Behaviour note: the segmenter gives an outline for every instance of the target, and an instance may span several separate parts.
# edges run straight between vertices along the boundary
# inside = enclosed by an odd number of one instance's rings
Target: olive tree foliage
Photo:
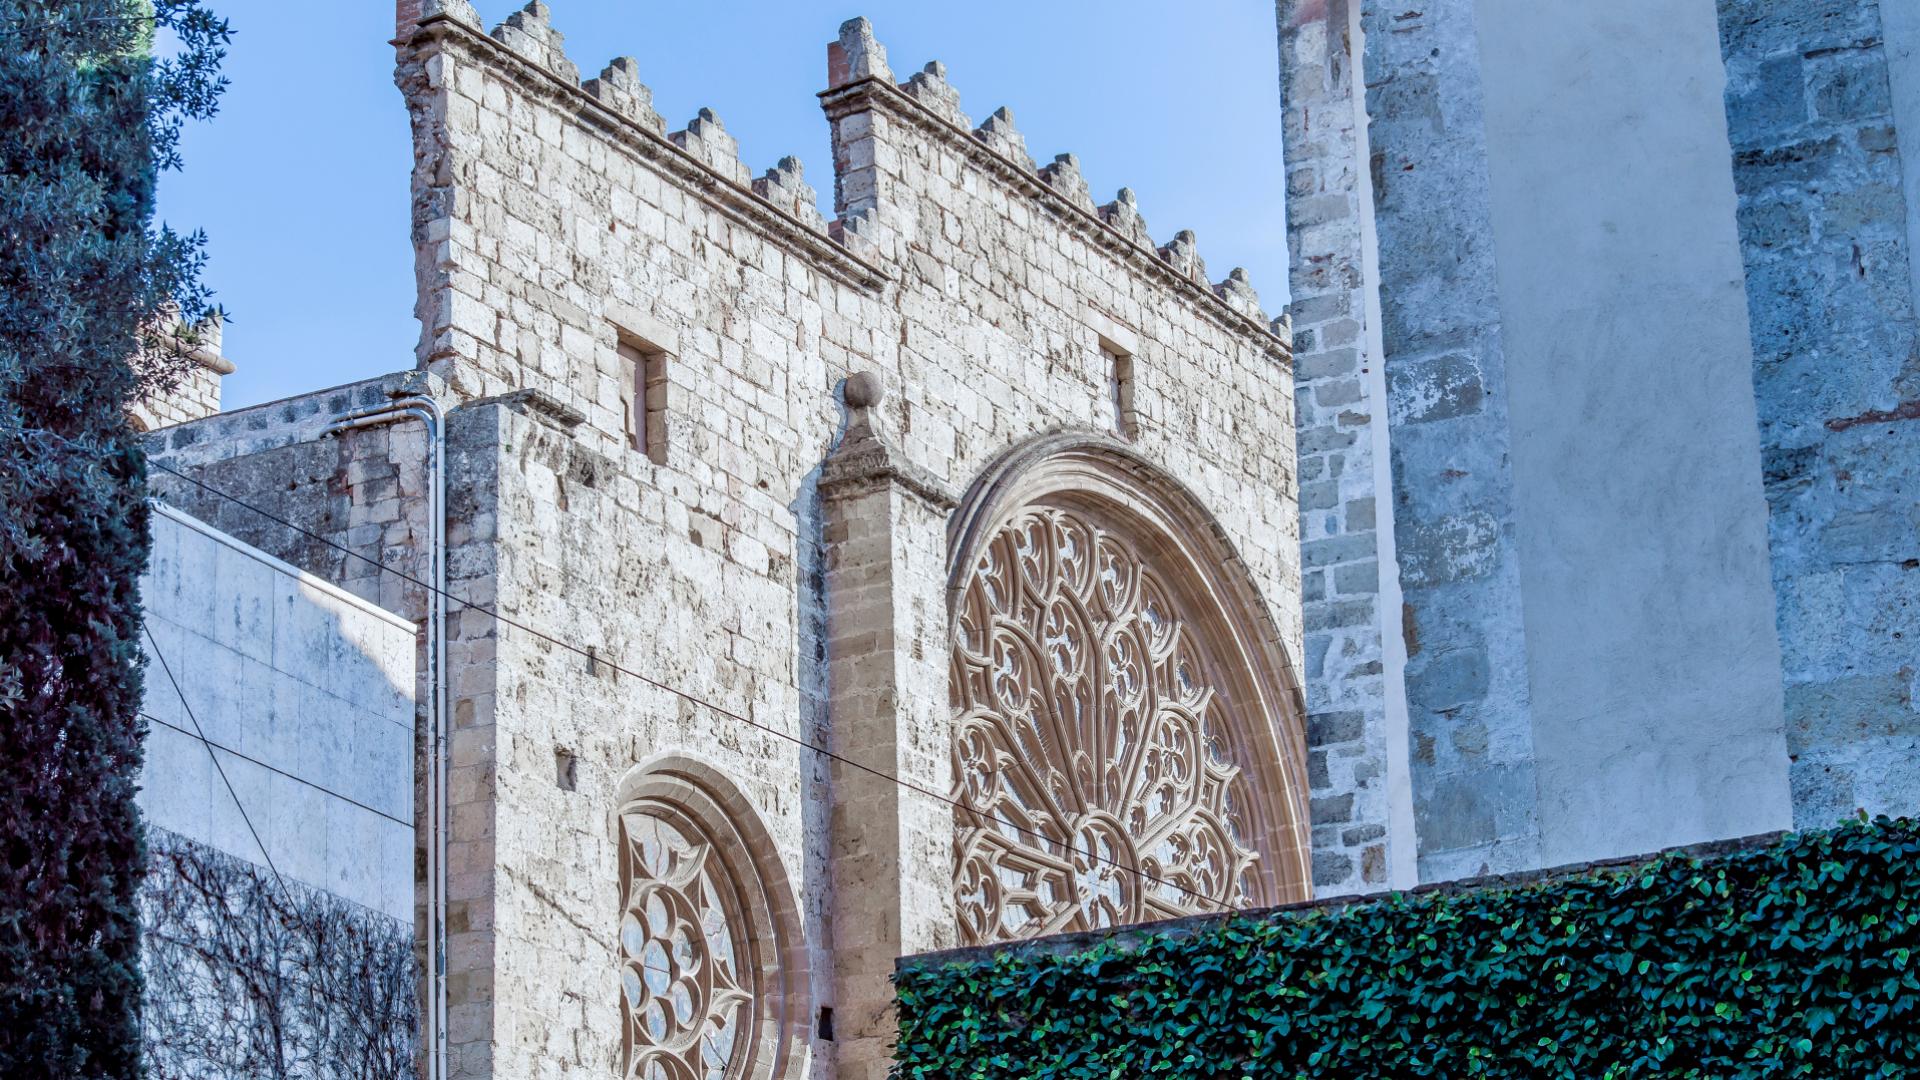
[[[411,1080],[414,1069],[418,985],[411,926],[323,892],[288,882],[241,859],[154,829],[149,873],[139,899],[146,928],[147,992],[143,1023],[148,1080]]]
[[[148,553],[144,460],[125,414],[142,387],[162,387],[177,375],[195,341],[191,329],[211,306],[200,284],[201,240],[154,224],[154,190],[159,170],[177,165],[181,125],[214,112],[228,27],[193,0],[0,0],[0,1075],[15,1080],[138,1076],[139,940],[135,898],[144,860],[134,794],[141,749],[138,581]]]

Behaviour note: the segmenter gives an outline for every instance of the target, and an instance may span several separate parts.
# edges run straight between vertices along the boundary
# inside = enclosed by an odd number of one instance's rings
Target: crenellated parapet
[[[426,166],[446,143],[433,129],[464,122],[483,140],[498,140],[510,118],[496,114],[473,87],[434,69],[433,52],[456,38],[474,60],[555,101],[563,113],[593,126],[627,152],[650,163],[692,197],[713,205],[835,277],[874,288],[903,263],[907,222],[920,212],[906,193],[885,191],[888,164],[930,137],[1035,207],[1051,221],[1176,292],[1212,319],[1258,338],[1282,358],[1289,352],[1274,336],[1243,271],[1212,283],[1189,230],[1156,245],[1132,190],[1124,188],[1104,206],[1094,198],[1076,155],[1064,152],[1038,167],[1010,110],[1003,105],[976,126],[942,63],[932,60],[906,79],[897,81],[885,47],[863,17],[847,21],[828,49],[828,88],[820,97],[834,130],[834,215],[823,215],[798,160],[787,156],[758,176],[742,157],[739,143],[712,109],[703,109],[681,129],[669,130],[633,57],[617,57],[584,81],[546,2],[533,0],[492,28],[484,27],[469,0],[399,0],[396,44],[422,64],[401,82],[416,105],[416,148],[425,182],[415,200],[442,215],[457,207],[456,187],[476,181],[445,165]],[[438,259],[422,263],[422,274],[434,274]],[[437,344],[425,350],[430,357],[447,351]]]
[[[637,60],[624,56],[614,59],[596,78],[583,82],[582,88],[600,103],[657,135],[666,135],[665,121],[654,108],[651,89],[639,80]]]
[[[1115,200],[1099,208],[1100,217],[1110,227],[1137,245],[1144,247],[1153,247],[1151,237],[1144,218],[1139,211],[1136,195],[1131,188],[1122,187],[1117,193]]]
[[[1003,106],[994,111],[972,134],[975,138],[1019,166],[1030,172],[1037,172],[1037,167],[1028,150],[1024,136],[1017,130],[1011,108]]]
[[[549,7],[541,0],[530,0],[525,8],[512,14],[491,32],[491,36],[530,61],[545,68],[557,77],[577,83],[579,79],[579,70],[565,54],[563,35],[552,27]]]
[[[1041,179],[1050,187],[1075,206],[1085,211],[1094,212],[1095,206],[1088,185],[1082,175],[1077,157],[1070,153],[1064,153],[1056,156],[1053,162],[1040,170]]]
[[[842,25],[839,36],[828,45],[829,89],[820,96],[835,128],[836,208],[841,216],[833,234],[839,238],[861,237],[876,258],[889,258],[881,231],[886,225],[884,177],[874,145],[889,138],[887,125],[905,124],[964,150],[972,161],[1054,212],[1060,221],[1124,255],[1133,266],[1175,284],[1211,315],[1270,340],[1275,337],[1255,292],[1242,269],[1217,283],[1210,281],[1191,231],[1183,230],[1162,246],[1153,242],[1132,190],[1123,189],[1111,204],[1097,205],[1075,154],[1061,152],[1045,167],[1037,167],[1008,107],[998,108],[974,128],[943,65],[935,60],[904,81],[896,82],[887,54],[868,19],[855,18]],[[1288,356],[1285,346],[1275,342],[1277,352]]]
[[[670,133],[669,140],[676,146],[722,175],[745,187],[751,184],[751,173],[739,157],[737,141],[725,129],[718,116],[710,109],[703,107],[685,129]]]
[[[703,108],[684,128],[672,131],[655,108],[652,89],[641,79],[638,62],[630,56],[615,57],[594,77],[582,80],[579,66],[567,55],[564,36],[554,25],[549,5],[533,0],[488,30],[468,0],[399,0],[397,40],[404,50],[415,44],[425,51],[453,35],[499,66],[518,61],[523,82],[564,98],[579,95],[580,115],[593,118],[628,149],[681,177],[690,192],[748,216],[748,222],[790,242],[801,232],[817,239],[803,240],[796,249],[826,259],[825,270],[871,284],[885,277],[878,267],[845,261],[853,252],[833,240],[812,188],[802,180],[798,161],[790,155],[759,179],[741,158],[738,143],[713,110]],[[410,89],[403,73],[403,90],[423,96],[448,92],[428,72],[420,83]],[[427,119],[443,125],[451,118],[428,108]],[[416,133],[416,146],[424,149],[438,140]]]
[[[972,128],[972,123],[960,106],[959,92],[947,82],[945,65],[937,60],[930,62],[919,72],[900,85],[901,90],[947,122],[963,128]]]
[[[827,224],[817,205],[818,195],[814,188],[805,181],[802,164],[797,157],[787,155],[761,177],[752,181],[752,191],[778,209],[791,214],[806,224],[823,232],[827,231]]]

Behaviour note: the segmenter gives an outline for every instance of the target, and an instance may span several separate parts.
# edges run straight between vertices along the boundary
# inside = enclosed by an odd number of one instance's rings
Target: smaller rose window
[[[620,934],[628,1077],[632,1080],[729,1080],[742,1074],[744,1033],[755,1020],[751,969],[743,971],[736,932],[738,901],[709,843],[642,806],[622,815],[624,911]]]

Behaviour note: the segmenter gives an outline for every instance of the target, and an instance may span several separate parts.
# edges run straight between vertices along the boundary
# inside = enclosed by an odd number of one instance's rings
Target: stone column
[[[845,395],[851,415],[845,437],[823,464],[821,480],[828,643],[829,728],[837,760],[832,763],[832,821],[835,1054],[838,1080],[881,1080],[887,1075],[895,1032],[890,977],[897,956],[952,946],[956,934],[951,883],[953,819],[946,797],[951,789],[945,590],[947,554],[946,521],[956,501],[941,485],[907,463],[874,426],[881,393],[877,376],[863,372],[847,379]]]

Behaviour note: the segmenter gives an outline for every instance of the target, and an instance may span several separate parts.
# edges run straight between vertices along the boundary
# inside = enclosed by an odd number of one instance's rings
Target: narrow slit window
[[[1123,439],[1131,440],[1136,437],[1138,429],[1135,401],[1135,370],[1132,356],[1103,341],[1101,350],[1108,361],[1110,395],[1116,433]]]
[[[622,364],[622,403],[627,434],[632,448],[645,454],[656,464],[666,464],[668,428],[666,415],[668,398],[667,352],[623,336],[618,345]]]

